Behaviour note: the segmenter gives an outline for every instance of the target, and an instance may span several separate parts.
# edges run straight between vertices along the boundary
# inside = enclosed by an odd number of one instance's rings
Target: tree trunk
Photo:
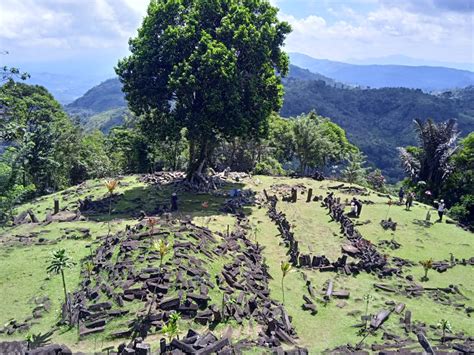
[[[66,285],[65,281],[64,272],[65,271],[61,270],[61,274],[63,286],[64,295],[65,299],[65,303],[67,304],[67,292]]]
[[[203,175],[202,175],[206,167],[207,167],[208,161],[215,146],[206,138],[202,138],[198,145],[195,141],[191,141],[189,151],[190,155],[188,168],[186,177],[188,181],[207,184],[207,181]]]

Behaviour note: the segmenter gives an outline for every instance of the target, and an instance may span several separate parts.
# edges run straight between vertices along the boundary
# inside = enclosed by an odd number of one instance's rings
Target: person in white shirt
[[[443,199],[441,199],[438,204],[438,209],[439,222],[442,222],[442,220],[445,210],[445,204]]]

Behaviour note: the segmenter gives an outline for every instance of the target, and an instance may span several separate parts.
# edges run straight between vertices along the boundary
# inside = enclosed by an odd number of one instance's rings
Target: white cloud
[[[128,38],[133,35],[140,22],[149,0],[59,0],[1,0],[0,5],[0,41],[6,42],[25,47],[33,47],[50,46],[54,48],[61,47],[65,49],[80,45],[89,48],[107,48],[115,46],[124,46]]]
[[[384,1],[381,5],[366,13],[358,12],[353,8],[343,6],[337,10],[332,8],[328,11],[337,19],[329,24],[323,17],[312,15],[302,18],[296,18],[291,15],[283,14],[279,16],[290,23],[293,29],[286,42],[287,51],[298,51],[321,58],[344,60],[350,58],[362,58],[402,54],[408,56],[421,58],[451,61],[463,61],[470,62],[474,61],[474,40],[473,17],[472,13],[448,10],[433,12],[417,12],[407,5],[408,0],[397,2]]]
[[[453,61],[474,61],[473,39],[474,35],[473,12],[463,4],[472,0],[300,0],[293,0],[269,0],[272,4],[286,9],[286,13],[280,13],[280,18],[292,23],[293,29],[286,42],[286,50],[302,52],[319,58],[338,59],[377,57],[398,54],[420,58]],[[68,56],[85,57],[92,55],[100,56],[106,51],[113,61],[126,54],[128,38],[135,35],[150,0],[0,0],[0,50],[9,50],[13,60],[26,58],[34,61]],[[302,17],[297,15],[303,13],[304,3],[310,9],[315,9],[314,4],[325,5],[325,13],[312,10]],[[13,58],[16,52],[18,57]]]

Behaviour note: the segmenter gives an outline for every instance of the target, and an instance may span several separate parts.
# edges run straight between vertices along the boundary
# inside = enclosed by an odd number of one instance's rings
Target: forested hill
[[[66,112],[72,116],[79,117],[84,127],[89,130],[98,129],[106,133],[115,126],[123,124],[127,109],[127,104],[122,89],[122,85],[116,77],[105,81],[87,91],[85,94],[71,103],[65,106]]]
[[[329,117],[344,128],[352,142],[361,148],[368,157],[368,161],[383,169],[386,176],[401,177],[401,172],[397,156],[396,147],[415,143],[412,121],[416,118],[426,119],[430,117],[438,121],[456,117],[463,135],[474,130],[474,87],[444,93],[438,96],[430,95],[418,90],[399,88],[367,89],[350,88],[329,78],[291,65],[289,77],[284,79],[285,91],[284,104],[281,112],[282,116],[289,117],[314,110],[319,114]],[[122,124],[127,110],[120,82],[115,78],[106,81],[88,91],[84,96],[66,106],[66,110],[71,114],[80,116],[83,124],[87,129],[99,129],[106,133],[114,126]]]
[[[373,88],[392,87],[399,87],[414,88],[429,91],[443,91],[452,88],[463,88],[469,86],[474,85],[474,73],[470,71],[443,67],[421,66],[391,65],[357,65],[323,59],[318,59],[299,53],[290,53],[291,62],[296,66],[307,69],[314,73],[319,73],[346,84],[356,85],[360,86]]]
[[[393,177],[400,177],[401,171],[398,162],[396,147],[403,146],[416,143],[413,131],[413,119],[418,118],[424,120],[431,117],[436,121],[444,121],[450,118],[456,118],[463,136],[474,130],[474,87],[449,92],[436,96],[424,93],[420,90],[401,88],[364,89],[350,89],[336,88],[321,81],[304,81],[288,77],[285,81],[285,91],[284,104],[280,113],[284,118],[315,110],[318,114],[329,117],[345,129],[350,140],[362,149],[364,153],[368,156],[368,160],[383,170],[386,175]]]

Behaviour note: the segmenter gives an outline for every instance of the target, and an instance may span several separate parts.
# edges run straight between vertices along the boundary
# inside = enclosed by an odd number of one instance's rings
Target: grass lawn
[[[136,175],[122,178],[113,203],[113,214],[109,217],[107,208],[99,213],[84,214],[89,220],[83,221],[53,223],[48,225],[28,224],[0,230],[0,326],[13,318],[20,321],[31,315],[34,297],[47,296],[51,299],[51,310],[35,322],[30,333],[46,332],[56,323],[63,296],[60,276],[47,276],[46,266],[52,250],[64,247],[76,262],[74,267],[66,271],[66,279],[69,290],[75,289],[80,281],[81,260],[90,254],[90,245],[96,245],[100,237],[107,234],[109,219],[113,233],[124,229],[127,224],[133,225],[141,210],[150,213],[161,205],[168,203],[173,189],[171,185],[159,188],[140,183]],[[356,344],[360,338],[354,325],[360,322],[360,316],[365,310],[364,295],[371,294],[374,298],[369,307],[369,314],[388,308],[386,301],[404,302],[412,313],[413,320],[435,325],[442,317],[450,321],[454,331],[474,335],[474,324],[463,310],[436,302],[426,295],[416,298],[376,290],[373,285],[380,282],[390,285],[405,284],[405,278],[394,277],[382,280],[371,274],[362,273],[356,276],[348,276],[303,269],[293,269],[285,280],[285,304],[299,337],[299,345],[307,347],[312,354],[347,343]],[[429,206],[415,204],[411,211],[405,211],[402,206],[387,206],[388,199],[371,192],[370,196],[363,196],[362,200],[370,200],[374,204],[364,204],[360,222],[368,222],[357,227],[364,237],[377,245],[378,241],[395,239],[401,246],[398,250],[380,249],[382,253],[411,260],[417,265],[405,269],[404,276],[412,275],[418,284],[424,270],[417,263],[423,259],[449,260],[451,252],[458,259],[474,257],[473,235],[453,225],[435,222],[427,228],[416,221],[424,220]],[[345,241],[336,222],[332,222],[319,202],[306,203],[306,195],[300,195],[297,204],[278,202],[277,209],[285,213],[292,226],[302,252],[327,256],[332,262],[341,255],[341,246]],[[264,249],[264,256],[272,279],[270,283],[271,298],[282,302],[280,261],[289,259],[276,227],[266,214],[266,207],[255,206],[246,210],[253,229],[250,234]],[[235,217],[218,211],[225,199],[224,195],[196,194],[178,191],[180,211],[171,218],[190,216],[196,224],[207,227],[214,232],[226,233],[228,226],[231,231],[236,221]],[[94,180],[61,192],[43,197],[17,208],[18,212],[31,208],[42,221],[55,198],[59,198],[61,207],[77,208],[77,200],[88,196],[96,202],[108,197],[102,181]],[[428,281],[422,284],[428,287],[445,287],[456,284],[467,299],[461,302],[474,308],[474,281],[472,266],[456,266],[442,274],[431,269]],[[79,341],[75,329],[60,329],[54,336],[54,341],[65,343],[75,351],[92,352],[124,341],[107,339],[106,335],[122,326],[126,319],[118,319],[107,325],[107,332]],[[302,184],[313,189],[313,195],[326,195],[328,187],[337,182],[257,176],[238,185],[227,185],[225,190],[235,187],[251,188],[259,194],[265,189],[272,195],[272,185],[289,185]],[[303,274],[310,280],[316,291],[321,291],[328,280],[333,279],[336,290],[345,289],[350,290],[350,298],[344,301],[335,299],[326,304],[317,300],[318,313],[314,316],[302,309],[303,293],[309,296]],[[232,326],[234,340],[258,334],[255,323],[246,322],[241,326],[231,323],[219,325],[215,330],[218,334]],[[35,233],[54,244],[22,244],[13,236],[28,235]],[[385,330],[404,336],[399,325],[400,315],[392,314],[384,326]],[[68,228],[70,238],[78,228],[89,228],[91,238],[81,239],[63,238]],[[398,223],[396,231],[384,231],[378,222],[388,216]],[[228,259],[221,257],[208,265],[211,275],[217,275]],[[146,339],[156,348],[162,335],[156,334]],[[0,333],[0,339],[22,339],[26,334],[15,333],[12,337]],[[211,290],[210,296],[215,303],[220,302],[220,290]],[[204,327],[183,321],[182,330],[192,327],[204,331]],[[369,337],[366,343],[382,342],[380,330],[376,336]],[[126,306],[134,313],[140,305],[132,302]],[[427,337],[436,343],[437,336],[433,330]],[[344,199],[353,197],[335,191],[336,195]],[[203,202],[208,202],[208,208],[203,207]],[[432,221],[437,217],[433,211]]]

